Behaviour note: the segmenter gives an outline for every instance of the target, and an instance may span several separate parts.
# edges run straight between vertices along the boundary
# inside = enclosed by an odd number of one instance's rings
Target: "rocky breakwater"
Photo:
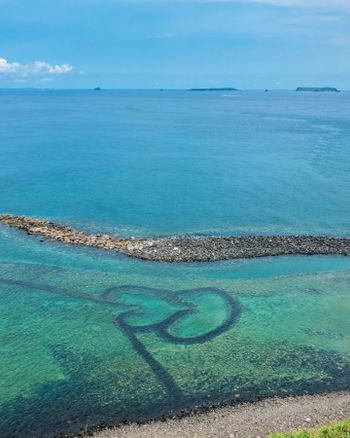
[[[241,236],[237,237],[180,237],[166,238],[129,244],[125,252],[134,257],[150,260],[168,262],[214,261],[244,258],[250,258],[298,254],[303,255],[339,255],[350,256],[350,238],[336,238],[324,236],[317,237],[313,236]]]
[[[128,256],[146,260],[166,262],[212,261],[234,259],[298,254],[303,255],[350,255],[350,238],[339,238],[324,236],[250,236],[228,237],[174,237],[154,239],[124,239],[104,234],[90,235],[82,231],[76,231],[69,227],[42,220],[23,216],[5,215],[0,215],[0,223],[23,230],[28,234],[40,236],[55,241],[71,244],[92,247],[121,252]]]
[[[90,235],[82,231],[75,231],[70,227],[43,220],[23,216],[7,215],[0,215],[0,223],[12,227],[22,230],[29,235],[36,235],[54,241],[72,244],[120,251],[126,248],[127,241],[123,239],[110,236],[104,234]]]

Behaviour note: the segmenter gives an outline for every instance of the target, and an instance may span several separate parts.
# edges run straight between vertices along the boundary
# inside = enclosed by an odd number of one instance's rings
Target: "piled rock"
[[[67,243],[123,252],[127,256],[148,260],[168,262],[210,261],[296,254],[305,255],[350,255],[350,238],[337,238],[325,236],[252,236],[230,237],[175,237],[156,239],[124,239],[107,235],[90,235],[82,231],[78,232],[69,227],[42,220],[22,216],[6,215],[0,215],[0,223],[23,230],[28,234],[41,236],[51,240]]]
[[[301,255],[337,255],[350,256],[350,238],[336,238],[324,236],[319,237],[311,236],[241,236],[239,237],[178,237],[155,240],[150,243],[148,241],[131,246],[129,244],[125,252],[131,256],[143,259],[156,261],[171,262],[212,261],[235,259],[298,254]]]
[[[17,228],[24,231],[29,235],[36,235],[44,237],[50,240],[73,244],[119,251],[125,249],[127,242],[126,240],[106,235],[90,235],[82,231],[76,231],[67,226],[56,224],[52,222],[32,218],[23,216],[5,215],[0,215],[0,222],[8,226]]]

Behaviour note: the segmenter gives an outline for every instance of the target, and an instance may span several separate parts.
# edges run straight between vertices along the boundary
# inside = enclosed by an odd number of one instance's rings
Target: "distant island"
[[[97,91],[101,91],[101,88],[100,87],[96,87],[92,90]]]
[[[229,87],[224,87],[222,88],[192,88],[185,90],[188,91],[239,91],[235,88]]]
[[[298,92],[339,92],[341,91],[334,87],[299,87],[295,90]]]

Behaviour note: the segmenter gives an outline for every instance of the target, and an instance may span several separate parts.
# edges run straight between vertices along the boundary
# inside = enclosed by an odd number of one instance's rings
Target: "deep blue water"
[[[125,235],[144,235],[185,233],[218,234],[265,233],[317,233],[348,234],[350,207],[350,93],[240,92],[222,93],[107,91],[28,91],[24,92],[0,91],[0,134],[1,156],[0,179],[0,206],[6,211],[104,227]]]
[[[350,257],[282,257],[209,263],[173,264],[140,261],[97,249],[80,248],[46,241],[0,225],[0,436],[6,438],[42,438],[77,432],[86,427],[153,418],[204,405],[248,400],[277,395],[312,393],[350,388]],[[350,93],[327,94],[284,92],[193,93],[182,91],[1,91],[0,96],[0,213],[14,213],[51,219],[96,232],[103,231],[128,236],[187,234],[299,233],[349,235],[350,200]]]

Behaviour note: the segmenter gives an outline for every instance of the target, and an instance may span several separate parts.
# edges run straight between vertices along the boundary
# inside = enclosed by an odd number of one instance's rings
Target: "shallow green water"
[[[105,423],[111,424],[126,420],[145,419],[202,406],[230,401],[251,400],[272,395],[296,394],[348,388],[350,380],[350,257],[291,257],[203,264],[176,265],[137,261],[96,250],[80,249],[27,237],[16,231],[0,228],[0,367],[2,374],[0,389],[0,437],[33,437],[56,436],[60,432],[71,432]]]

